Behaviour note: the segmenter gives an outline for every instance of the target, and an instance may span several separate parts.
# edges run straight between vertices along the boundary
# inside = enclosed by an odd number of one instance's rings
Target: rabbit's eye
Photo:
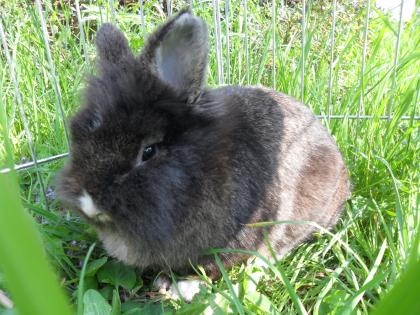
[[[144,162],[148,160],[154,156],[158,151],[158,144],[151,144],[153,145],[149,145],[144,148],[142,156],[142,161]]]

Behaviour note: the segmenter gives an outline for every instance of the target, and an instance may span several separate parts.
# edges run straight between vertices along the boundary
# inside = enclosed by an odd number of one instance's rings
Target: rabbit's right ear
[[[195,16],[188,10],[183,10],[176,16],[164,24],[150,36],[140,57],[149,68],[164,82],[170,86],[176,91],[186,96],[188,101],[192,102],[199,95],[205,80],[208,52],[208,44],[207,29],[205,23],[199,18]]]
[[[121,63],[122,60],[129,56],[132,56],[127,40],[122,32],[117,28],[113,25],[109,23],[104,23],[97,32],[95,41],[97,50],[99,57],[99,64],[102,68],[107,66],[109,64],[113,64],[117,65]]]

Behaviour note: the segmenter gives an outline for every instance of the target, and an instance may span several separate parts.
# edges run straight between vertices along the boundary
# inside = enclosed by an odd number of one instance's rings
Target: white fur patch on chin
[[[169,296],[173,299],[178,299],[182,298],[187,302],[191,302],[195,295],[200,292],[200,287],[203,283],[202,281],[198,280],[182,280],[184,281],[179,281],[175,284],[176,283],[172,283],[168,291]]]
[[[81,210],[89,217],[92,218],[96,216],[102,212],[98,210],[93,201],[93,200],[89,194],[84,190],[83,189],[83,194],[79,197],[80,205]]]

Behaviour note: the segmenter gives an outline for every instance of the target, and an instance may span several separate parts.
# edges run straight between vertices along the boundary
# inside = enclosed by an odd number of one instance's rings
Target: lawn
[[[307,1],[304,20],[300,1],[230,1],[228,11],[225,1],[193,0],[193,11],[208,23],[211,48],[207,82],[212,87],[221,84],[263,85],[294,96],[313,109],[336,139],[349,168],[352,184],[352,195],[337,226],[331,231],[319,231],[309,243],[303,244],[266,270],[260,269],[251,261],[222,272],[223,278],[203,289],[190,304],[168,299],[151,291],[152,275],[127,267],[107,256],[91,228],[58,202],[55,193],[55,177],[65,160],[60,159],[34,167],[10,173],[0,173],[0,307],[0,314],[16,314],[15,309],[7,309],[1,298],[4,294],[19,306],[19,301],[42,301],[42,290],[55,285],[47,267],[36,270],[36,257],[43,257],[22,240],[31,238],[32,224],[15,225],[6,233],[8,221],[18,220],[17,210],[23,205],[22,221],[27,213],[34,219],[48,257],[69,300],[78,314],[187,314],[307,314],[369,314],[397,282],[400,297],[410,294],[398,279],[420,261],[419,234],[420,219],[419,215],[420,23],[417,17],[402,23],[391,19],[366,1],[339,0],[334,9],[334,1]],[[187,5],[187,1],[170,1],[170,8],[156,1],[144,1],[144,20],[139,13],[139,1],[128,1],[111,11],[107,1],[80,1],[85,41],[80,33],[74,0],[43,1],[43,22],[37,5],[33,2],[0,0],[2,26],[4,33],[0,58],[0,168],[31,161],[34,153],[39,160],[68,152],[66,126],[68,119],[77,109],[86,76],[94,71],[94,35],[101,22],[114,20],[127,36],[133,50],[140,51],[145,37],[171,13]],[[18,291],[19,283],[27,286],[26,292]],[[23,254],[14,260],[13,250]],[[62,296],[58,296],[51,304],[60,303]],[[13,266],[15,272],[9,274],[7,266]],[[17,179],[20,192],[12,185]],[[32,314],[48,314],[34,309]],[[394,304],[401,309],[409,304]],[[197,273],[207,279],[198,267]],[[15,214],[5,209],[17,209]]]

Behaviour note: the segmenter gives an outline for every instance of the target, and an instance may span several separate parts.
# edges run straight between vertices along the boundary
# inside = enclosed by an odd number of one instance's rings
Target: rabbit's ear
[[[99,62],[101,66],[105,66],[107,64],[119,64],[121,60],[130,55],[131,53],[127,40],[122,32],[110,23],[104,23],[97,32],[96,37],[96,44],[97,50],[99,57]]]
[[[193,101],[200,92],[205,79],[205,74],[207,65],[208,49],[208,44],[207,29],[205,23],[199,18],[195,16],[188,10],[183,10],[178,15],[167,22],[157,30],[150,36],[140,57],[162,81],[171,86],[174,90],[187,96],[189,101]]]

